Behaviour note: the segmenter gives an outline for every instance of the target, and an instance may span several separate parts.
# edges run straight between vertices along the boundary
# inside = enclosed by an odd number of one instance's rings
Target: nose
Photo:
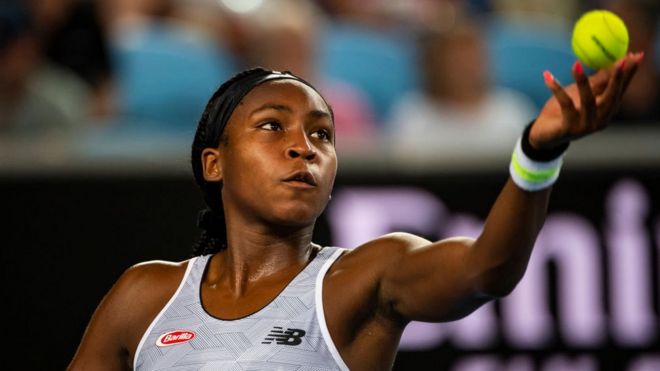
[[[311,161],[315,159],[317,155],[312,145],[307,137],[306,133],[301,133],[295,136],[286,150],[286,155],[288,158],[293,159],[300,157],[307,161]]]

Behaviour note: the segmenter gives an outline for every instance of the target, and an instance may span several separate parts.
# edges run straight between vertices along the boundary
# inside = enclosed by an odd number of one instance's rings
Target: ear
[[[203,172],[204,179],[208,182],[218,182],[223,180],[222,174],[221,157],[219,149],[209,148],[205,148],[202,152],[201,157]]]

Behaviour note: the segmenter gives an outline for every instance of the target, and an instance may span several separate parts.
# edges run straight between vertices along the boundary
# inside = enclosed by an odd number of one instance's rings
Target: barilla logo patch
[[[156,343],[160,347],[164,347],[187,342],[191,340],[195,337],[195,333],[191,331],[185,330],[174,330],[176,331],[171,331],[164,334],[159,337]]]

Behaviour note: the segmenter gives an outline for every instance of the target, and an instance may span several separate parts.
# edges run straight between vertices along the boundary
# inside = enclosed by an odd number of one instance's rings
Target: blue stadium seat
[[[207,37],[177,25],[166,23],[153,23],[135,28],[130,28],[113,41],[113,56],[116,68],[120,109],[127,125],[155,125],[164,130],[177,130],[195,126],[209,97],[219,84],[235,72],[235,64],[232,56]]]
[[[550,96],[550,92],[544,84],[542,74],[544,70],[550,70],[563,85],[573,81],[571,71],[572,65],[576,59],[572,51],[571,42],[571,29],[568,23],[549,21],[545,18],[535,18],[531,16],[526,16],[524,21],[517,19],[515,21],[494,17],[486,24],[486,32],[488,39],[490,57],[491,71],[495,84],[517,90],[529,96],[539,108]]]
[[[416,67],[417,63],[415,43],[408,35],[403,35],[399,32],[381,32],[362,26],[346,23],[334,23],[322,32],[319,54],[319,70],[325,76],[352,84],[362,91],[369,98],[377,116],[377,121],[382,122],[395,102],[403,93],[416,87],[417,83]]]

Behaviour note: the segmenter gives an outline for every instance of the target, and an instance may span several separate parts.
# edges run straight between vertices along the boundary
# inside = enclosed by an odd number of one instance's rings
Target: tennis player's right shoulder
[[[141,337],[157,314],[174,294],[181,283],[187,267],[190,261],[175,262],[157,261],[150,261],[137,264],[125,270],[115,283],[102,302],[98,311],[99,322],[104,324],[108,329],[114,329],[123,342],[122,347],[132,352],[136,349]]]
[[[153,303],[158,304],[162,302],[166,302],[173,294],[181,283],[190,260],[178,262],[156,261],[143,262],[130,267],[122,274],[115,284],[112,290],[112,295],[117,296],[118,301],[141,307]]]
[[[190,260],[178,262],[173,262],[157,260],[138,263],[130,267],[122,274],[117,283],[118,285],[132,287],[133,289],[145,287],[152,289],[162,288],[166,290],[172,286],[176,289],[180,283]]]

